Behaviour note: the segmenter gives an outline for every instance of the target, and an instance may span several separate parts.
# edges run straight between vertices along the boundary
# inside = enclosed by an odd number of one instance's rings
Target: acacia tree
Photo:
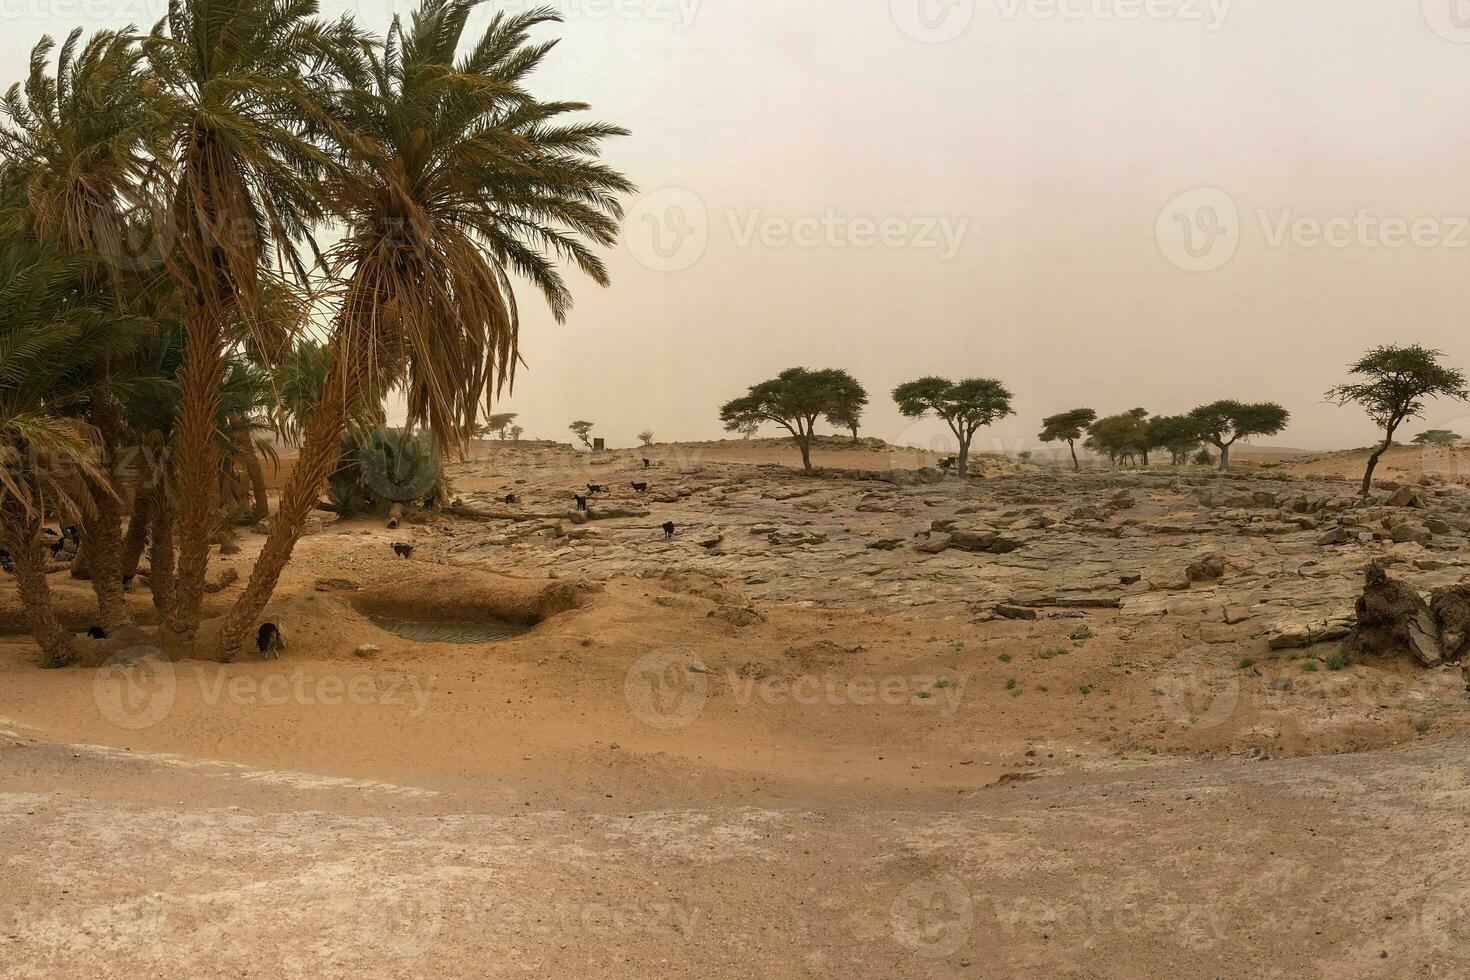
[[[834,371],[839,378],[839,383],[845,390],[834,404],[833,409],[825,414],[826,421],[835,427],[849,430],[855,443],[859,437],[859,427],[863,412],[868,402],[868,394],[861,384],[846,371],[838,369]]]
[[[1112,464],[1117,465],[1119,461],[1130,462],[1141,455],[1146,466],[1148,459],[1149,444],[1146,419],[1147,411],[1140,407],[1127,412],[1099,419],[1089,426],[1085,447],[1092,452],[1107,456]]]
[[[1360,490],[1365,499],[1371,491],[1373,474],[1380,459],[1391,446],[1397,429],[1409,418],[1422,416],[1425,398],[1447,397],[1463,401],[1470,397],[1463,372],[1440,364],[1442,352],[1417,345],[1402,346],[1390,345],[1373,348],[1348,367],[1351,374],[1363,376],[1364,380],[1337,386],[1328,391],[1326,397],[1340,406],[1353,402],[1362,405],[1369,417],[1384,433],[1384,439],[1369,457]]]
[[[805,471],[812,472],[810,449],[815,424],[818,418],[856,418],[867,399],[866,391],[845,371],[837,369],[811,370],[797,366],[784,371],[775,378],[752,386],[746,395],[726,403],[720,410],[720,418],[727,431],[751,434],[763,423],[775,423],[788,430],[800,450]]]
[[[594,426],[593,422],[583,420],[579,420],[569,424],[569,430],[573,432],[582,442],[587,448],[592,449],[592,444],[590,437],[591,430]]]
[[[1413,438],[1412,442],[1419,445],[1442,446],[1452,445],[1461,441],[1463,436],[1450,430],[1434,429],[1420,433]]]
[[[640,442],[645,447],[653,446],[654,441],[654,432],[651,430],[645,430],[636,435]]]
[[[1285,429],[1290,419],[1289,411],[1277,403],[1255,403],[1247,404],[1232,400],[1223,400],[1194,409],[1188,417],[1195,423],[1200,438],[1215,447],[1220,453],[1219,470],[1224,473],[1229,467],[1230,449],[1237,441],[1254,437],[1276,435]]]
[[[931,412],[944,420],[958,440],[957,472],[963,477],[967,474],[971,441],[978,430],[1014,413],[1011,403],[1012,393],[995,379],[969,378],[956,382],[940,377],[931,376],[903,384],[894,389],[892,395],[902,415],[918,420]]]
[[[518,413],[497,413],[486,416],[484,423],[479,428],[480,433],[487,435],[496,435],[501,441],[505,441],[507,429],[514,424],[518,417]]]
[[[1083,437],[1083,433],[1097,418],[1097,413],[1089,408],[1078,408],[1043,419],[1043,429],[1038,437],[1042,443],[1066,442],[1069,448],[1075,471],[1081,469],[1075,450],[1075,442]]]
[[[1150,446],[1168,451],[1173,465],[1182,465],[1188,462],[1190,455],[1198,450],[1202,441],[1198,426],[1193,418],[1187,416],[1156,416],[1148,421],[1146,431],[1147,440]]]

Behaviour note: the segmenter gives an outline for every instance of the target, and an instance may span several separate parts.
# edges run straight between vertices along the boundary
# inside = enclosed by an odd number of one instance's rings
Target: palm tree
[[[345,81],[331,106],[340,142],[341,169],[326,171],[328,201],[345,225],[345,236],[329,257],[329,272],[344,282],[342,305],[334,326],[323,400],[306,431],[304,445],[257,565],[221,630],[221,653],[228,656],[241,642],[268,600],[328,476],[337,464],[343,427],[362,395],[399,383],[406,392],[410,426],[426,425],[446,451],[458,453],[472,432],[480,407],[514,378],[520,320],[511,278],[521,277],[540,292],[557,321],[564,320],[572,300],[557,263],[568,262],[604,286],[609,276],[592,246],[614,244],[622,211],[617,196],[633,190],[626,178],[597,161],[603,141],[625,131],[602,123],[562,123],[559,117],[586,109],[583,103],[538,101],[522,85],[556,42],[530,43],[529,31],[559,17],[543,8],[512,16],[497,13],[478,41],[456,60],[473,0],[425,0],[406,30],[396,17],[381,50],[366,46],[338,63]]]
[[[326,55],[341,38],[316,20],[315,0],[171,0],[166,18],[142,41],[154,88],[149,108],[159,116],[171,164],[167,178],[169,228],[177,246],[168,253],[170,270],[184,291],[184,354],[179,376],[181,401],[173,448],[180,532],[174,602],[163,625],[163,637],[169,644],[189,643],[197,632],[211,538],[218,522],[220,451],[215,429],[225,371],[228,325],[241,312],[249,321],[259,305],[261,269],[271,263],[300,278],[306,273],[294,243],[310,240],[311,223],[323,213],[315,190],[330,162],[312,139],[313,128],[323,124],[321,97],[330,81]]]
[[[96,430],[83,419],[94,364],[126,353],[145,331],[145,324],[119,316],[78,293],[76,285],[82,264],[76,260],[59,258],[41,246],[0,239],[0,538],[11,557],[30,629],[42,650],[44,665],[61,666],[76,658],[70,635],[56,620],[45,575],[46,555],[41,532],[48,518],[74,519],[95,509],[99,494],[112,493],[94,458],[99,448]]]
[[[0,127],[0,143],[13,177],[25,186],[12,234],[27,234],[68,256],[86,257],[78,269],[83,289],[116,286],[115,277],[132,263],[126,244],[131,225],[127,214],[143,202],[142,184],[153,165],[149,142],[154,124],[142,98],[141,53],[132,30],[98,32],[84,43],[80,28],[69,35],[57,53],[54,74],[47,71],[55,41],[47,35],[33,48],[26,80],[9,88],[0,105],[9,123]],[[89,415],[99,437],[101,486],[94,488],[95,507],[85,512],[81,525],[85,562],[97,597],[101,622],[109,631],[131,621],[122,586],[122,481],[117,466],[121,418],[119,401],[109,385],[114,366],[104,361],[93,365]]]

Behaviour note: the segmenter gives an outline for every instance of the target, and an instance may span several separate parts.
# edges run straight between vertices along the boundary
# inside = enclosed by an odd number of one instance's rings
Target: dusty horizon
[[[1470,211],[1458,177],[1470,167],[1470,144],[1451,127],[1470,50],[1449,1],[1308,0],[1287,6],[1256,0],[901,0],[723,5],[697,0],[564,0],[560,45],[536,80],[545,96],[592,97],[592,117],[628,126],[633,136],[612,142],[608,160],[638,183],[606,291],[572,275],[576,305],[566,326],[554,325],[533,294],[519,287],[526,366],[500,410],[519,412],[528,436],[564,439],[571,419],[590,418],[611,444],[630,444],[645,427],[665,441],[721,438],[717,406],[788,366],[844,367],[866,384],[872,399],[862,431],[894,443],[934,444],[943,426],[901,419],[887,394],[898,383],[928,374],[997,377],[1014,391],[1017,415],[980,434],[984,448],[1033,449],[1042,416],[1085,404],[1105,415],[1138,406],[1169,415],[1221,398],[1281,401],[1293,424],[1269,444],[1317,451],[1368,445],[1376,430],[1362,412],[1321,400],[1353,357],[1376,343],[1425,343],[1467,368],[1470,350],[1459,321],[1470,295],[1462,264],[1470,247]],[[14,28],[1,43],[14,81],[40,34],[155,21],[166,9],[160,0],[86,5],[35,2],[6,8]],[[405,2],[328,3],[323,13],[353,12],[364,26],[381,30]],[[1436,401],[1419,427],[1470,431],[1470,406]]]
[[[1463,269],[1470,223],[1458,176],[1470,166],[1470,145],[1447,126],[1470,46],[1418,4],[1163,2],[1128,20],[1129,4],[967,3],[931,8],[933,30],[910,18],[915,3],[683,4],[573,5],[547,85],[595,94],[594,115],[632,128],[610,155],[641,187],[611,262],[612,289],[576,283],[577,305],[564,328],[525,301],[524,372],[500,411],[518,411],[527,434],[562,440],[571,419],[592,419],[611,444],[630,444],[647,427],[663,441],[723,438],[717,406],[790,365],[848,368],[872,396],[862,431],[897,444],[937,445],[944,426],[903,420],[888,395],[895,384],[928,374],[998,377],[1014,391],[1017,414],[977,437],[983,449],[1034,450],[1042,416],[1084,404],[1106,415],[1138,406],[1169,415],[1221,398],[1281,401],[1293,414],[1290,428],[1262,444],[1321,451],[1370,445],[1377,431],[1361,411],[1322,401],[1356,355],[1373,344],[1418,342],[1444,350],[1451,364],[1470,366],[1459,315],[1470,295]],[[1470,406],[1434,401],[1420,426],[1470,432]],[[1363,60],[1391,62],[1392,71],[1361,73]]]

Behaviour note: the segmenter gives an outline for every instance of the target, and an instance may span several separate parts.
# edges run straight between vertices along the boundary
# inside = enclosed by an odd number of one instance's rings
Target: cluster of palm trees
[[[71,634],[57,623],[46,584],[43,530],[48,522],[75,521],[105,630],[136,631],[123,587],[146,547],[160,643],[174,655],[230,658],[252,630],[333,470],[351,420],[379,413],[383,392],[402,390],[411,427],[424,427],[451,453],[463,447],[485,405],[515,377],[519,324],[515,280],[533,286],[559,321],[572,304],[564,266],[608,282],[597,249],[615,241],[629,181],[599,160],[604,143],[623,129],[577,119],[585,104],[536,99],[526,81],[555,45],[531,36],[556,15],[546,8],[493,16],[478,36],[465,35],[476,0],[426,0],[405,24],[396,17],[383,37],[318,15],[314,0],[175,0],[152,32],[73,32],[59,47],[47,37],[33,51],[28,77],[4,96],[0,150],[0,539],[11,560],[32,631],[51,665],[76,660]],[[266,434],[297,440],[301,450],[248,583],[226,615],[207,622],[201,612],[213,541],[225,527],[232,496],[249,501],[250,517],[262,517]]]

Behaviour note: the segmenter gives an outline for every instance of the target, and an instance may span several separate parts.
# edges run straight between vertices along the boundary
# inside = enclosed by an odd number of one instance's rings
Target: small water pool
[[[408,619],[380,614],[370,614],[369,619],[379,628],[415,642],[439,643],[474,644],[494,642],[510,638],[526,632],[526,628],[505,620],[466,622],[439,620],[426,621]]]

